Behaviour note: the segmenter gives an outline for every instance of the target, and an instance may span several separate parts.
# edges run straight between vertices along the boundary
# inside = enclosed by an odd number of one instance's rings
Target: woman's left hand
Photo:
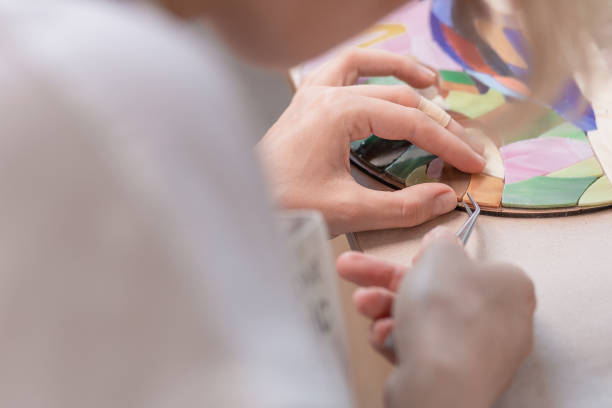
[[[452,119],[446,129],[417,109],[421,97],[412,86],[422,88],[432,85],[437,76],[426,67],[409,58],[379,50],[354,49],[343,53],[303,81],[287,110],[259,143],[258,150],[271,181],[276,199],[284,208],[300,208],[317,209],[322,212],[333,235],[355,231],[415,226],[454,209],[457,202],[455,193],[449,186],[437,183],[422,184],[392,192],[371,190],[358,184],[349,173],[350,142],[375,134],[381,138],[397,140],[405,139],[434,154],[463,171],[470,173],[480,172],[485,164],[481,146],[470,138],[459,124]],[[386,86],[382,85],[355,85],[361,76],[386,76],[392,75],[411,85]]]

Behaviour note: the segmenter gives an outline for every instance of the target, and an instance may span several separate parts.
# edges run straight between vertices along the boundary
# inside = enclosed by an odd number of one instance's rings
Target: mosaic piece
[[[554,137],[523,140],[500,148],[504,162],[506,183],[511,184],[537,176],[543,176],[576,164],[593,156],[592,150],[589,144],[571,139]]]
[[[500,207],[502,199],[502,195],[504,188],[504,181],[498,178],[481,174],[473,175],[472,174],[469,186],[467,190],[480,205],[484,207],[496,208]],[[469,202],[466,195],[463,201]]]
[[[428,177],[439,180],[441,178],[445,163],[444,162],[441,158],[435,158],[427,167],[427,173]]]
[[[482,172],[483,174],[492,176],[503,180],[505,176],[504,162],[499,150],[492,140],[479,129],[468,128],[466,131],[483,145],[484,145],[484,151],[483,156],[486,162],[486,166]]]
[[[480,95],[475,95],[471,93],[451,91],[446,98],[446,102],[450,110],[460,113],[471,119],[477,118],[501,106],[505,103],[505,99],[501,93],[494,90],[490,90],[485,94]]]
[[[354,149],[354,153],[371,165],[382,170],[391,164],[407,150],[411,145],[410,143],[404,140],[387,140],[373,135],[362,141],[358,148]]]
[[[603,176],[593,183],[585,192],[582,196],[579,201],[579,205],[587,207],[592,206],[608,205],[612,204],[612,184],[607,176]]]
[[[517,208],[556,208],[571,207],[577,205],[578,201],[586,190],[597,178],[595,177],[573,178],[563,178],[543,177],[539,176],[516,183],[510,184],[506,184],[503,190],[503,195],[502,202],[504,207]]]
[[[603,175],[603,171],[598,161],[594,156],[592,158],[585,160],[567,168],[557,171],[547,175],[548,177],[565,178],[597,177],[598,178]]]
[[[405,184],[407,187],[419,184],[425,183],[436,182],[437,180],[428,176],[427,171],[427,166],[423,165],[414,170],[405,180]]]
[[[503,27],[494,22],[483,19],[476,19],[476,28],[482,38],[488,38],[491,46],[497,53],[500,57],[510,65],[526,69],[527,65],[525,61],[512,45],[503,31]]]
[[[446,94],[452,91],[462,92],[466,93],[475,94],[480,94],[478,87],[475,85],[466,85],[457,83],[449,82],[441,82],[439,86],[441,91]]]
[[[407,177],[420,166],[426,165],[437,157],[426,151],[412,144],[401,156],[385,169],[385,173],[398,182],[404,184]]]
[[[496,78],[500,78],[498,77],[489,75],[478,72],[471,70],[467,70],[479,83],[483,84],[488,88],[494,90],[503,94],[503,95],[517,99],[525,99],[525,95],[520,93],[515,90],[508,87],[499,82]],[[514,85],[515,87],[518,85]]]
[[[439,70],[439,75],[442,81],[475,86],[475,83],[470,76],[466,73],[462,71]]]
[[[460,71],[440,70],[439,73],[440,80],[439,87],[446,94],[451,91],[456,91],[474,94],[480,94],[479,90],[475,83],[471,78],[471,77],[464,72]]]
[[[443,24],[442,25],[442,29],[443,37],[453,50],[465,67],[473,70],[491,75],[495,75],[496,73],[487,63],[483,58],[477,47],[460,36],[451,28]]]
[[[470,183],[471,176],[456,169],[448,164],[445,164],[442,171],[442,174],[438,181],[445,184],[449,185],[455,192],[457,196],[458,202],[461,202],[467,191]]]
[[[548,137],[559,137],[572,139],[584,142],[587,142],[586,134],[582,130],[571,123],[565,122],[538,136],[543,138]]]

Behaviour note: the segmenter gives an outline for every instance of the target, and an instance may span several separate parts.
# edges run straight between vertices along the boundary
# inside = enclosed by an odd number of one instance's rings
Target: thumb
[[[426,183],[413,186],[397,191],[377,191],[366,188],[355,183],[355,187],[358,199],[353,201],[353,207],[352,212],[355,216],[353,230],[357,231],[409,227],[419,225],[436,217],[449,212],[457,207],[457,196],[453,189],[445,184],[437,183]]]

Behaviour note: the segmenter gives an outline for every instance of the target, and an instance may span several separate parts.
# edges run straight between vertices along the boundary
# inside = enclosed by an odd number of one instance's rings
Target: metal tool
[[[480,207],[468,191],[467,195],[470,200],[474,210],[471,210],[467,203],[463,203],[465,209],[469,216],[468,220],[460,227],[456,234],[458,238],[462,243],[465,246],[471,234],[474,227],[476,221],[481,211]]]
[[[480,207],[468,191],[467,195],[474,209],[473,211],[465,201],[463,205],[469,217],[463,225],[459,229],[456,233],[457,237],[461,242],[464,247],[468,241],[473,229],[477,219],[481,211]],[[385,349],[392,351],[394,350],[394,346],[393,333],[390,333],[385,340],[384,345]]]

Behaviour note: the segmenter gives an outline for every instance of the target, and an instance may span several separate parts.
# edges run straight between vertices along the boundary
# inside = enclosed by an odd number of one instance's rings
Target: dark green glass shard
[[[416,169],[421,166],[426,165],[435,159],[437,156],[425,151],[414,145],[411,145],[404,153],[385,169],[385,173],[398,182],[405,183],[406,178]]]
[[[373,135],[363,141],[357,150],[353,151],[356,154],[363,160],[367,162],[372,166],[382,171],[385,168],[395,161],[411,144],[404,140],[386,140]]]

